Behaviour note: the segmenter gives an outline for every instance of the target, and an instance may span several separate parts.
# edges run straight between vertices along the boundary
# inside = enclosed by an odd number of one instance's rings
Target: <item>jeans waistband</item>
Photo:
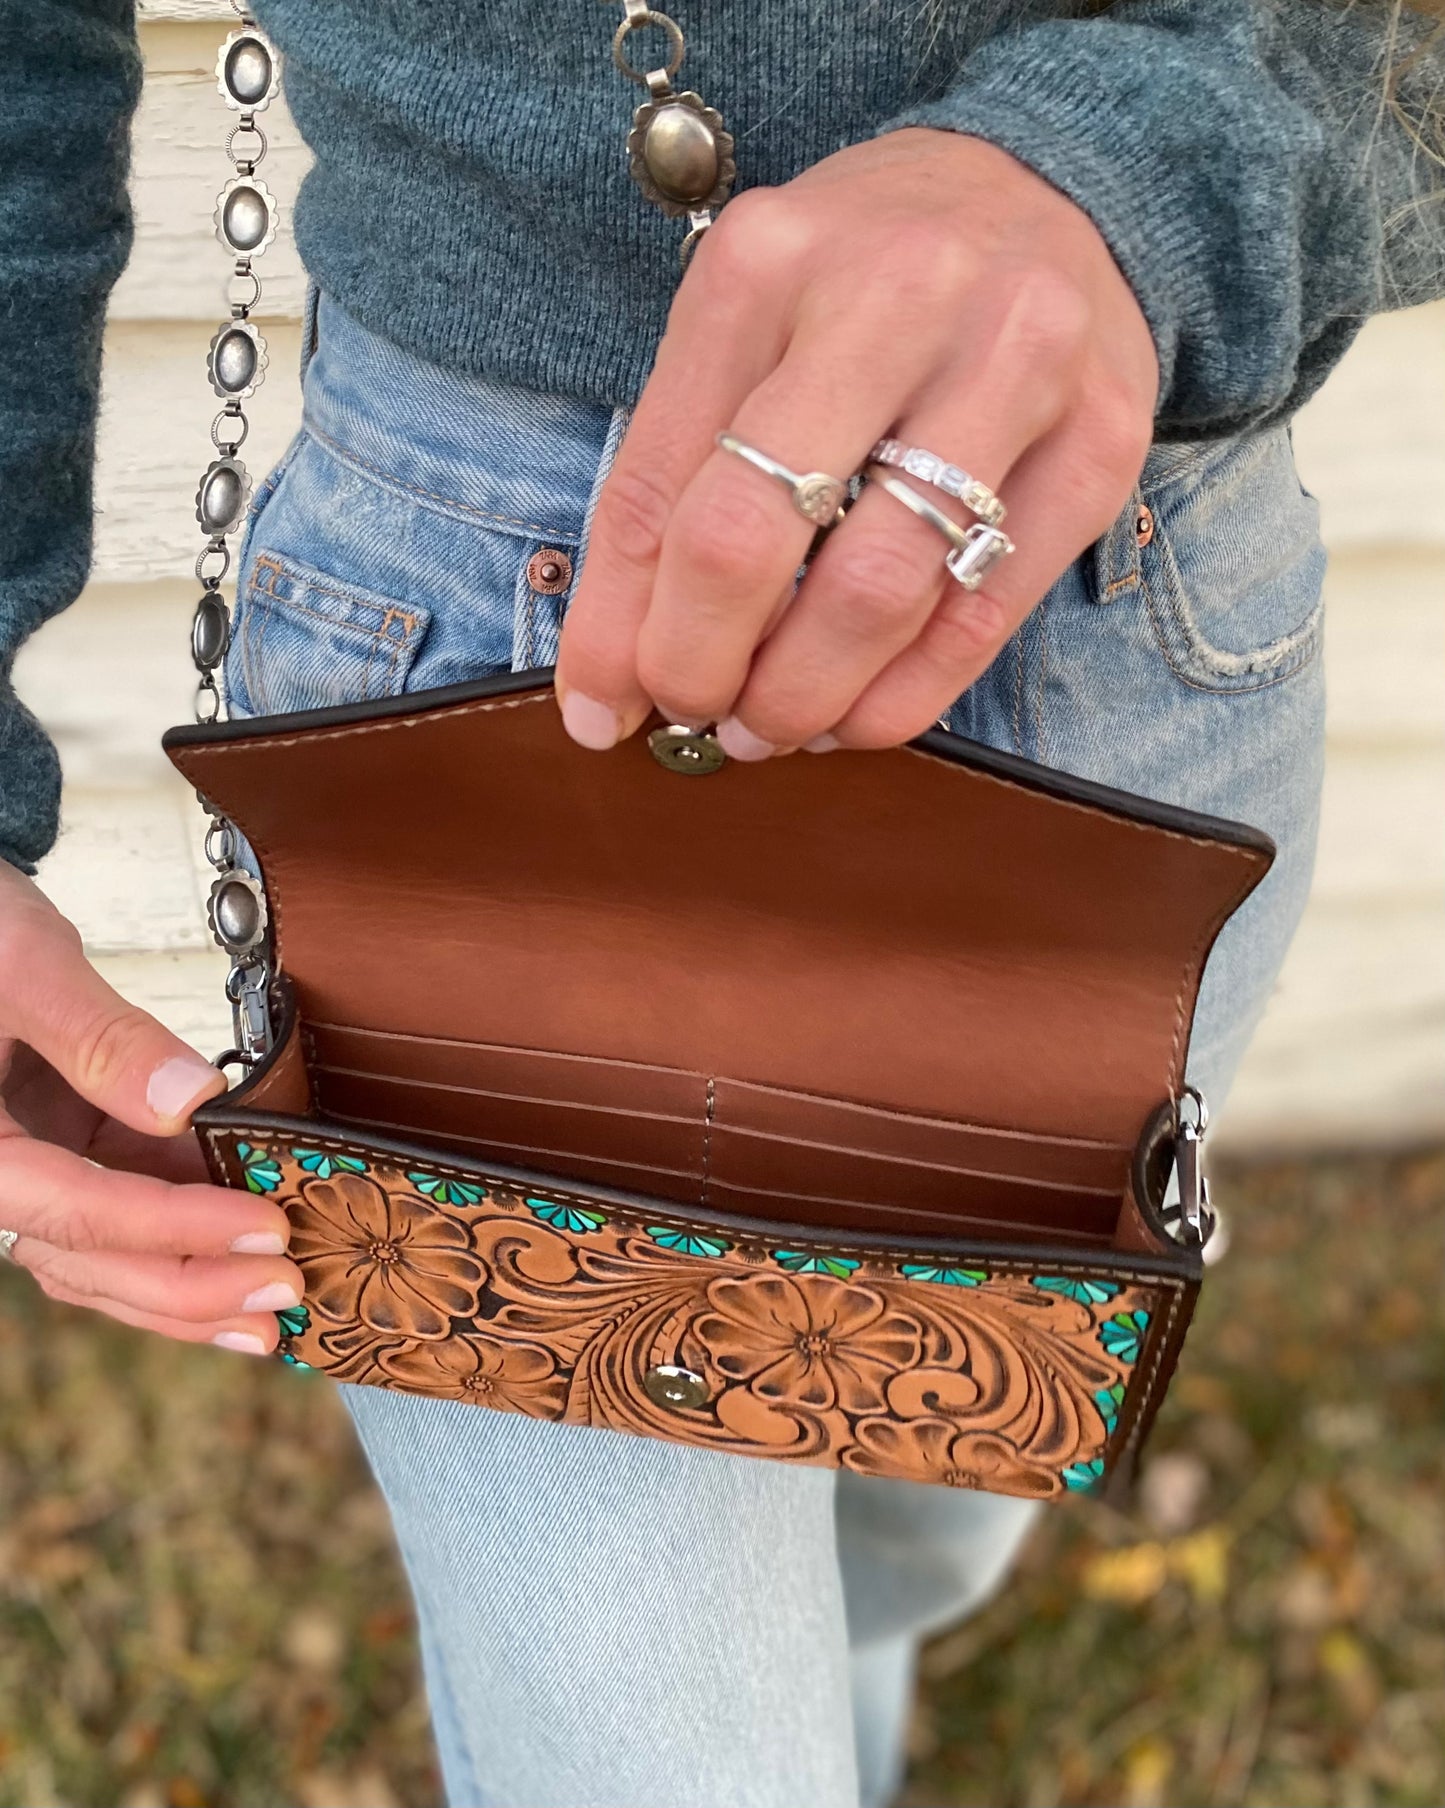
[[[319,299],[304,372],[304,427],[361,471],[405,489],[422,504],[442,512],[560,538],[579,538],[603,458],[615,436],[615,412],[597,404],[537,392],[430,363],[369,329],[323,295]]]

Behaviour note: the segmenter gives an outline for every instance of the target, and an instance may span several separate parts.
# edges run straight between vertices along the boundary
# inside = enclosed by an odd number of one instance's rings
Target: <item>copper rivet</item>
[[[570,558],[563,552],[544,548],[533,554],[528,563],[527,576],[530,587],[537,593],[552,595],[561,594],[569,588],[572,578],[572,566]]]
[[[1155,519],[1151,509],[1141,504],[1136,515],[1135,530],[1137,543],[1141,548],[1151,543],[1155,530]]]

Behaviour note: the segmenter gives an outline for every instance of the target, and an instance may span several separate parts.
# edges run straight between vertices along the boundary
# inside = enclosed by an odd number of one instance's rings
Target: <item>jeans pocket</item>
[[[343,582],[289,555],[263,549],[249,563],[238,608],[228,680],[239,666],[240,690],[252,714],[270,714],[369,700],[400,693],[430,619],[430,611],[416,604],[402,604],[352,582]]]
[[[1138,575],[1156,643],[1175,677],[1192,687],[1219,692],[1253,691],[1285,681],[1318,656],[1323,621],[1322,590],[1325,556],[1319,535],[1318,506],[1298,482],[1287,430],[1221,443],[1181,470],[1177,463],[1160,479],[1146,467],[1140,494],[1152,520],[1150,532],[1139,536]]]

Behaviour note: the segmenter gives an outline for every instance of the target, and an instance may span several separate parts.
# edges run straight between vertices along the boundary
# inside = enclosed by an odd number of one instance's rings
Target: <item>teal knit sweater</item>
[[[1099,18],[1072,18],[1041,0],[673,0],[690,45],[685,73],[735,132],[741,184],[776,184],[843,146],[909,123],[968,131],[1000,144],[1074,199],[1095,221],[1136,292],[1156,338],[1162,373],[1158,434],[1179,439],[1237,433],[1289,414],[1320,383],[1368,313],[1430,297],[1445,288],[1445,214],[1431,185],[1442,176],[1379,98],[1384,73],[1424,40],[1426,27],[1374,0],[1341,11],[1324,0],[1124,0]],[[593,0],[258,0],[257,12],[286,54],[289,105],[317,157],[295,216],[301,255],[322,286],[363,322],[430,358],[527,385],[610,402],[634,398],[644,381],[675,280],[678,231],[637,196],[619,150],[635,95],[609,64],[613,14]],[[55,836],[60,782],[54,750],[8,682],[16,646],[80,590],[89,556],[93,436],[103,305],[128,252],[127,132],[140,81],[131,0],[0,0],[7,69],[0,119],[0,854],[30,871]],[[1440,90],[1445,62],[1437,45],[1415,59],[1404,96]]]

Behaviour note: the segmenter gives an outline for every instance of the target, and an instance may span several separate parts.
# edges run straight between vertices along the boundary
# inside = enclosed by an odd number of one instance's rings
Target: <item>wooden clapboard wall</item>
[[[1331,551],[1327,661],[1331,689],[1329,779],[1315,898],[1233,1101],[1226,1130],[1236,1146],[1261,1149],[1437,1137],[1445,1127],[1445,629],[1445,309],[1434,307],[1373,323],[1296,431],[1302,474],[1322,499]],[[137,252],[116,293],[108,333],[95,572],[82,602],[39,635],[20,661],[19,684],[60,740],[68,776],[65,831],[41,881],[82,926],[95,957],[117,984],[211,1053],[230,1039],[219,990],[222,964],[201,929],[206,874],[198,860],[198,818],[154,746],[161,727],[188,716],[192,676],[185,648],[197,535],[191,511],[214,404],[203,378],[204,349],[219,318],[224,259],[209,230],[215,195],[229,170],[220,149],[230,119],[214,90],[215,48],[235,17],[223,0],[141,0],[148,81],[136,136]],[[295,427],[301,273],[288,244],[279,240],[263,261],[271,373],[255,403],[248,461],[261,472]],[[265,116],[272,149],[262,173],[284,203],[293,196],[307,157],[282,110]]]

